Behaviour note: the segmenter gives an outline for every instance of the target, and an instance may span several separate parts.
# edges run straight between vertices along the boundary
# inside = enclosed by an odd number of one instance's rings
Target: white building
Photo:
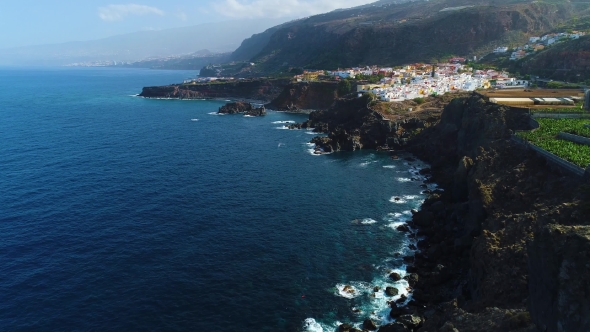
[[[497,53],[504,53],[508,51],[508,47],[498,47],[492,52]]]

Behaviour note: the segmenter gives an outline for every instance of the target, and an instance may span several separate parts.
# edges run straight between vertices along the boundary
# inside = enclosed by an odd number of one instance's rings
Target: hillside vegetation
[[[549,31],[572,20],[574,16],[581,17],[587,13],[590,4],[561,1],[519,1],[499,0],[493,1],[471,0],[411,1],[400,4],[382,3],[318,15],[280,25],[246,39],[232,55],[232,60],[252,61],[257,65],[238,73],[244,76],[251,74],[285,71],[289,67],[300,67],[312,69],[333,69],[344,67],[375,64],[392,66],[415,62],[433,62],[450,55],[472,55],[483,54],[504,43],[523,42],[530,36]]]
[[[557,45],[514,64],[516,70],[524,74],[531,74],[556,80],[562,80],[572,82],[581,82],[590,79],[590,35],[574,40],[564,42]]]

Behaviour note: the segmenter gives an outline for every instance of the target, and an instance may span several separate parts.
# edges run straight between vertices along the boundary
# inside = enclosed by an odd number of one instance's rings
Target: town
[[[464,63],[466,58],[451,58],[449,62],[434,65],[430,64],[419,63],[396,68],[375,66],[349,68],[332,71],[318,70],[302,70],[302,73],[296,75],[292,78],[298,82],[331,81],[353,80],[357,81],[356,92],[360,94],[370,92],[374,94],[379,100],[388,102],[401,101],[460,91],[473,91],[479,89],[488,89],[492,87],[501,88],[525,88],[529,86],[529,81],[516,79],[508,73],[491,69],[481,70],[475,70]],[[216,81],[231,81],[236,79],[229,77],[203,77],[194,79],[185,79],[184,84],[206,83]]]

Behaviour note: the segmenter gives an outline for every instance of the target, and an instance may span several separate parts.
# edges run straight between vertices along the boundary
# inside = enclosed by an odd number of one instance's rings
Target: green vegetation
[[[532,114],[533,113],[584,113],[587,111],[586,110],[580,107],[563,107],[559,108],[535,108],[531,109]]]
[[[341,80],[338,85],[338,94],[339,96],[343,96],[350,93],[352,90],[352,86],[349,80],[345,79],[343,80]]]
[[[548,82],[546,85],[547,88],[554,89],[575,89],[580,88],[582,87],[578,84],[567,83],[555,82]]]
[[[422,105],[425,101],[425,99],[421,97],[416,97],[418,98],[414,98],[413,101],[420,105],[421,103]]]
[[[590,137],[590,129],[584,127],[584,125],[590,123],[589,119],[554,119],[544,118],[536,120],[540,123],[540,128],[534,131],[528,132],[519,132],[517,135],[533,144],[546,150],[564,159],[585,169],[590,163],[590,146],[580,144],[557,138],[558,132],[564,132],[573,133],[582,136]]]
[[[364,81],[368,81],[369,83],[374,84],[379,83],[382,78],[386,77],[382,74],[374,75],[366,75],[358,74],[360,75],[356,75],[355,79],[358,80]]]
[[[300,75],[304,73],[304,72],[303,68],[297,67],[293,68],[289,71],[292,74],[296,75]]]

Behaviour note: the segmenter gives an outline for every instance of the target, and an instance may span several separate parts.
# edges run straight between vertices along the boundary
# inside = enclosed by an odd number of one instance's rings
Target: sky
[[[372,2],[376,0],[214,0],[134,0],[128,1],[80,0],[20,0],[3,2],[0,8],[0,49],[32,45],[48,44],[98,39],[116,35],[145,30],[158,30],[213,22],[243,19],[283,18],[289,20],[327,12],[340,8],[347,8]]]

